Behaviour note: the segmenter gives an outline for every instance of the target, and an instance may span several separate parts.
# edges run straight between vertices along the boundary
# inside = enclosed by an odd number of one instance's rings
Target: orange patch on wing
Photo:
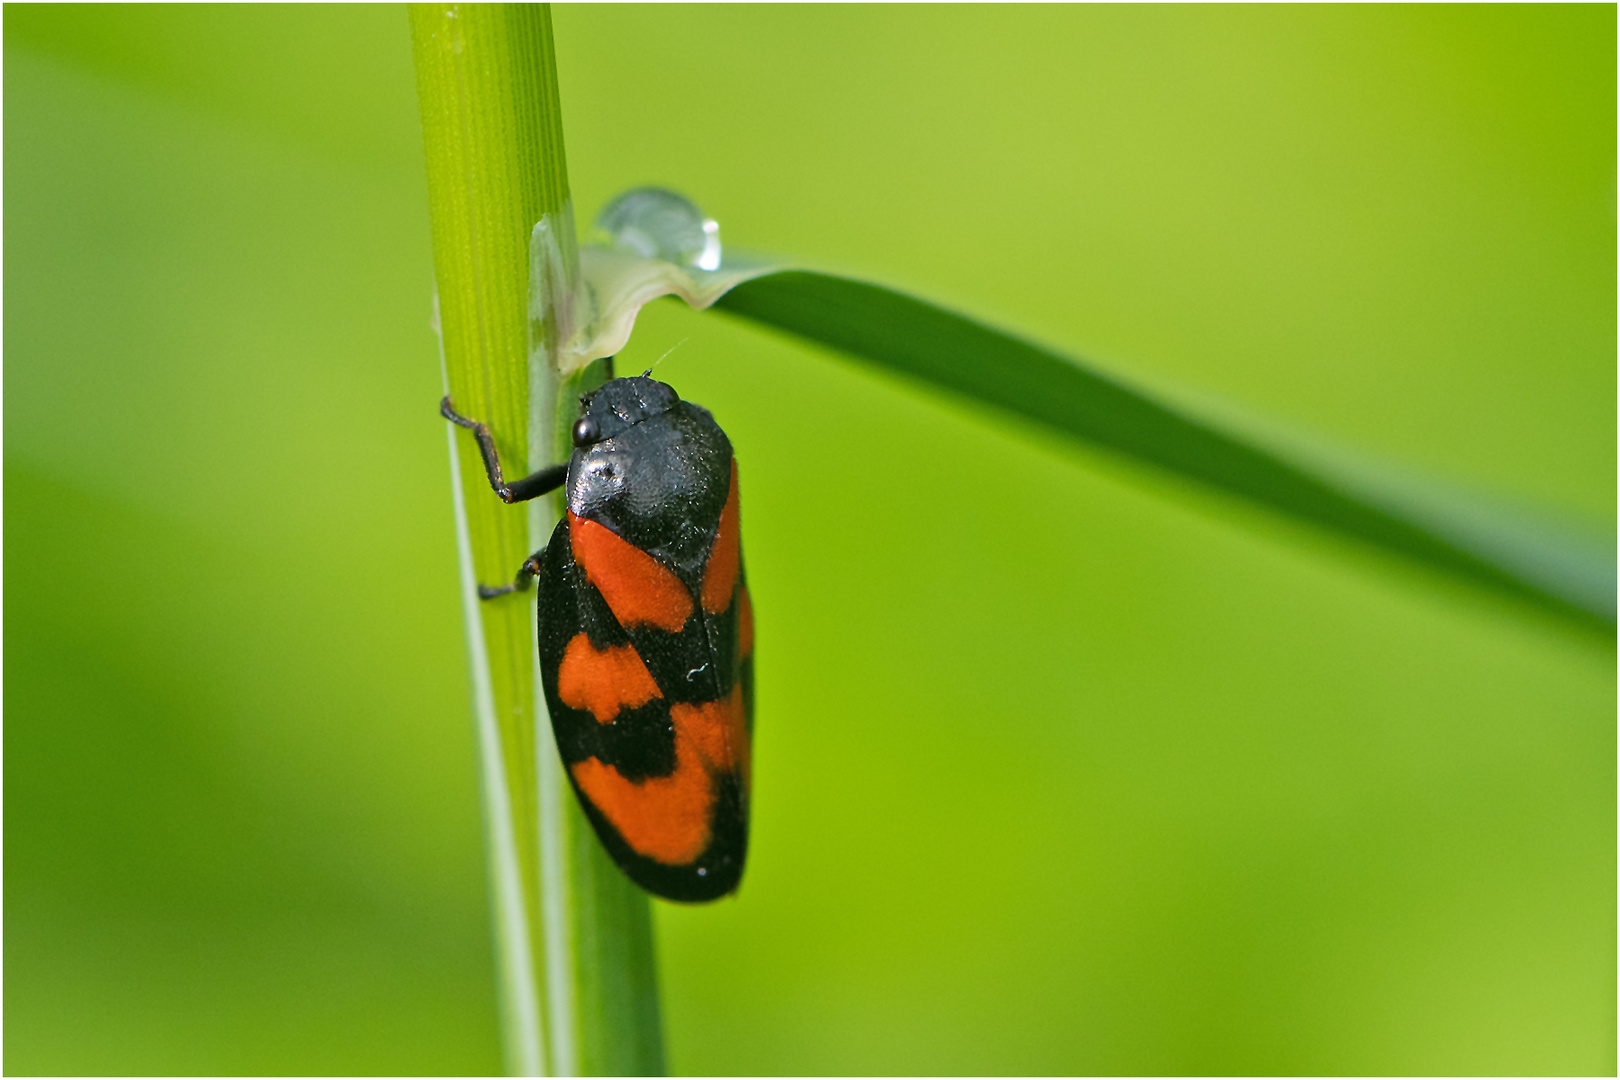
[[[736,460],[732,458],[730,488],[704,572],[701,593],[702,609],[711,614],[719,614],[730,605],[739,568],[739,496]]]
[[[558,670],[557,682],[559,699],[573,708],[589,710],[599,723],[609,723],[625,708],[637,707],[661,695],[643,661],[632,646],[626,645],[597,650],[590,643],[586,633],[576,635],[568,644]]]
[[[712,783],[706,771],[691,757],[695,752],[688,747],[685,758],[679,756],[676,772],[669,777],[647,779],[637,784],[624,778],[616,769],[592,757],[571,766],[573,776],[583,792],[637,853],[669,865],[683,865],[695,861],[707,847],[711,833],[709,818],[713,801]]]
[[[712,833],[715,776],[736,770],[740,764],[746,784],[750,769],[749,749],[740,688],[735,687],[729,699],[696,705],[675,703],[670,709],[675,731],[676,768],[671,775],[630,782],[612,766],[592,757],[569,766],[579,788],[637,853],[668,865],[692,864],[708,846]]]
[[[683,738],[694,745],[711,771],[718,773],[734,770],[748,759],[749,748],[740,686],[735,686],[728,699],[696,704],[671,704],[670,713],[675,727],[678,747]]]
[[[754,620],[750,595],[746,587],[742,590],[741,599],[740,624],[740,658],[745,659],[751,656],[754,644]]]
[[[617,769],[593,757],[571,765],[572,775],[584,794],[637,853],[669,865],[686,865],[696,860],[709,844],[714,793],[710,774],[691,738],[682,738],[678,727],[675,742],[677,766],[670,776],[633,782],[622,776]]]
[[[652,557],[600,524],[569,513],[570,541],[575,560],[585,571],[588,579],[598,589],[621,624],[627,627],[650,625],[675,634],[681,630],[694,610],[690,593],[675,575]]]

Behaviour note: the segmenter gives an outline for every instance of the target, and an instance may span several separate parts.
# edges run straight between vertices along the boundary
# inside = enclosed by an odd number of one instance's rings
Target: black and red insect
[[[513,585],[479,588],[485,599],[520,589],[538,577],[538,640],[541,677],[563,766],[601,842],[629,877],[655,895],[678,901],[705,901],[733,892],[740,880],[746,855],[751,768],[753,617],[741,559],[737,468],[730,441],[706,409],[681,399],[669,385],[644,376],[611,380],[582,398],[571,460],[507,484],[488,427],[458,415],[447,397],[440,407],[445,418],[475,432],[492,488],[507,503],[525,501],[564,487],[567,509],[546,547],[526,560]]]

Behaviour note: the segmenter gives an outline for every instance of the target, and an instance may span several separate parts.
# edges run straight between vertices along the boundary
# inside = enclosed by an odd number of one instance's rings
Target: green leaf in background
[[[885,287],[822,273],[790,270],[738,284],[716,306],[1033,421],[1051,429],[1199,481],[1540,604],[1602,632],[1613,632],[1615,612],[1614,562],[1608,553],[1571,547],[1550,531],[1532,532],[1507,547],[1419,521],[1438,510],[1420,503],[1406,512],[1311,472],[1258,444],[1228,434],[1097,371],[1013,335]],[[1012,463],[1004,485],[991,496],[1000,513],[1039,513],[1045,492]],[[881,419],[874,421],[873,438],[882,438]]]

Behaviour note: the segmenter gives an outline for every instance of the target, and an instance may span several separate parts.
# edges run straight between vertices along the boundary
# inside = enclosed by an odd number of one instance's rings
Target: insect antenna
[[[661,355],[647,371],[644,377],[650,376],[653,370],[666,358],[677,349],[688,341],[689,337],[682,339]]]

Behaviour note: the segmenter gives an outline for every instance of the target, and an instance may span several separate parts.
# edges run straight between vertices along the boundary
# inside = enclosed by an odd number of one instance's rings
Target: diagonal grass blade
[[[1559,613],[1601,634],[1613,635],[1615,624],[1615,566],[1612,551],[1587,550],[1551,529],[1517,527],[1510,533],[1480,525],[1485,516],[1422,508],[1409,497],[1387,497],[1365,482],[1354,482],[1285,458],[1279,453],[1214,426],[1071,359],[932,304],[877,285],[823,273],[796,270],[770,274],[737,285],[714,306],[1041,423],[1059,432],[1400,554]]]

